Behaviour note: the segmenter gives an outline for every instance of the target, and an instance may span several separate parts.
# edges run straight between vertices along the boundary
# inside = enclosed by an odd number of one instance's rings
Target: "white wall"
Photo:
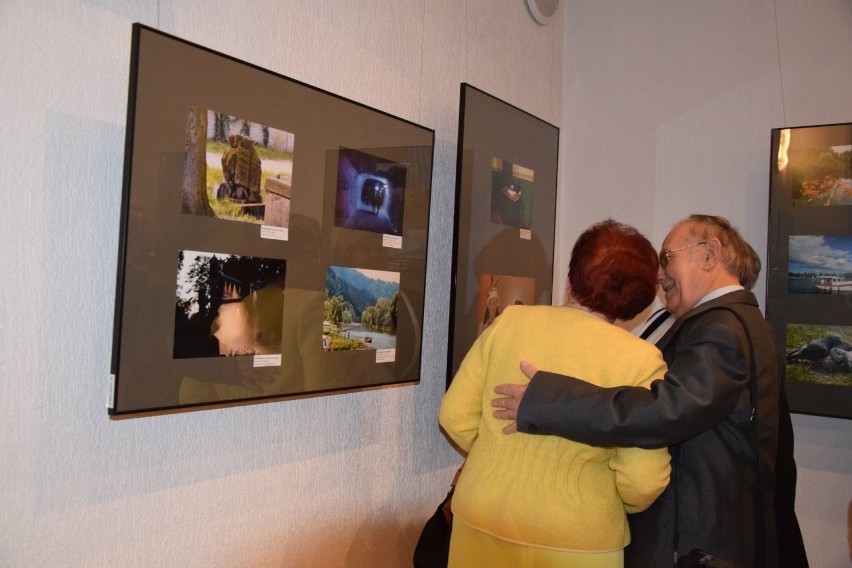
[[[541,27],[532,21],[522,0],[199,1],[195,0],[3,0],[0,4],[0,102],[5,130],[0,143],[0,186],[5,197],[0,214],[2,380],[0,384],[0,558],[1,566],[407,566],[421,525],[443,496],[459,459],[438,431],[436,414],[445,378],[459,83],[466,81],[558,125],[562,115],[562,20]],[[105,404],[110,355],[131,25],[135,20],[435,129],[436,143],[421,384],[352,394],[117,421],[108,420]],[[370,76],[390,88],[376,89],[362,77]]]
[[[765,248],[769,128],[852,120],[850,59],[852,6],[848,0],[727,0],[714,2],[563,0],[559,17],[544,28],[532,23],[521,0],[406,0],[225,2],[178,0],[5,0],[0,3],[0,100],[5,126],[0,149],[5,206],[0,209],[1,341],[0,424],[0,566],[406,566],[423,519],[432,512],[459,460],[437,430],[435,418],[444,380],[459,82],[469,82],[562,127],[559,266],[565,266],[570,244],[589,223],[610,216],[636,225],[659,243],[673,221],[695,210],[728,216],[758,249]],[[421,386],[111,422],[105,408],[110,349],[131,23],[136,20],[437,130]],[[795,415],[800,472],[799,512],[814,567],[849,566],[847,510],[852,498],[852,422]],[[363,73],[379,74],[393,89],[376,91],[358,80]],[[557,275],[555,290],[560,293],[565,272]]]
[[[852,3],[847,0],[726,0],[710,2],[663,0],[566,0],[561,7],[565,20],[565,76],[560,207],[561,244],[558,281],[564,280],[570,244],[591,223],[609,216],[635,225],[659,245],[674,222],[694,212],[724,215],[732,221],[759,252],[767,249],[769,146],[771,128],[852,121]],[[797,507],[812,567],[848,567],[852,558],[852,526],[852,422],[794,414],[799,472]],[[755,292],[763,299],[766,281],[761,277]]]

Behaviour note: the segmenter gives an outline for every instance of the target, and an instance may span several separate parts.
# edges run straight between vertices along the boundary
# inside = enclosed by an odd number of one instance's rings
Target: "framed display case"
[[[786,365],[785,369],[786,389],[791,410],[796,412],[852,419],[852,123],[772,129],[770,169],[770,208],[768,250],[766,317],[775,330],[779,344],[785,347]]]
[[[451,304],[449,329],[448,384],[476,338],[508,304],[551,304],[552,296],[559,129],[522,110],[463,82],[461,86],[453,252]]]
[[[109,414],[119,415],[248,402],[419,381],[426,258],[434,131],[419,125],[136,23],[133,28],[117,282]]]

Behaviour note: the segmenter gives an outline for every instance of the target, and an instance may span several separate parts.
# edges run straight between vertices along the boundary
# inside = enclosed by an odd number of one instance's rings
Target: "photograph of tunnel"
[[[335,209],[335,225],[339,227],[400,236],[403,231],[403,216],[407,169],[406,165],[387,160],[366,152],[353,149],[341,148],[338,154],[337,187]]]

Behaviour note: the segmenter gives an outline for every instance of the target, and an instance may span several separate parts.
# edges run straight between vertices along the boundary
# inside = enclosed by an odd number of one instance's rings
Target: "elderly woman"
[[[631,227],[607,219],[586,230],[576,242],[569,265],[567,306],[509,306],[478,339],[463,361],[440,407],[440,423],[452,441],[468,455],[452,504],[454,516],[449,565],[458,567],[573,566],[596,567],[623,567],[623,548],[631,541],[626,515],[646,509],[660,494],[669,482],[670,464],[667,450],[589,446],[554,436],[504,435],[501,429],[511,423],[493,418],[491,404],[493,387],[513,374],[521,382],[526,380],[516,364],[523,357],[565,375],[580,376],[600,386],[628,385],[647,387],[667,371],[658,349],[612,323],[617,319],[632,319],[653,301],[657,287],[658,255],[647,239]]]

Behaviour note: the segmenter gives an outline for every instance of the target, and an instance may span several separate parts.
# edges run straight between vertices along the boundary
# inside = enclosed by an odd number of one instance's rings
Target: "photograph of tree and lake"
[[[284,228],[289,227],[289,221],[295,136],[291,133],[242,118],[198,107],[189,107],[187,124],[182,203],[183,213]]]
[[[788,293],[800,294],[835,294],[852,292],[852,236],[822,235],[790,235],[789,242]]]
[[[173,357],[177,359],[188,358],[272,354],[281,354],[281,349],[286,260],[184,250],[178,254],[175,302],[175,327]]]
[[[395,350],[398,314],[400,273],[396,272],[329,266],[326,271],[326,294],[324,312],[322,350],[327,351],[358,350],[370,349],[379,350]]]
[[[793,207],[832,206],[845,206],[852,205],[852,138],[849,124],[832,125],[776,130],[778,142],[777,170],[779,174],[778,182],[785,180],[790,183],[792,203]]]

